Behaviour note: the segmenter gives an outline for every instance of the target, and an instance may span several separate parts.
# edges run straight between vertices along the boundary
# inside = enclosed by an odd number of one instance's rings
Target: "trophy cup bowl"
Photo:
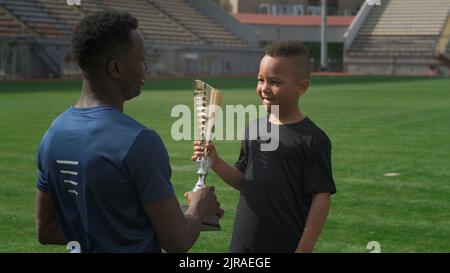
[[[194,192],[206,186],[206,178],[210,165],[210,160],[207,154],[206,144],[211,141],[214,130],[214,125],[218,107],[220,106],[222,95],[221,91],[200,80],[195,80],[193,84],[194,90],[194,110],[197,123],[197,128],[198,132],[197,139],[200,140],[203,146],[204,156],[197,158],[196,164],[198,180],[192,191]],[[202,222],[202,231],[215,231],[221,229],[219,221],[220,219],[218,215],[207,215]],[[183,211],[187,211],[188,205],[182,207]]]

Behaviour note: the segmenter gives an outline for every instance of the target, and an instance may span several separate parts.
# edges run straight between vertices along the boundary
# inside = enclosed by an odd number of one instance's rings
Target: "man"
[[[147,66],[142,35],[137,29],[137,20],[128,14],[115,11],[104,11],[85,17],[74,30],[72,41],[74,54],[83,73],[83,89],[79,101],[56,119],[42,139],[37,156],[39,174],[36,199],[36,223],[38,239],[43,244],[65,244],[70,241],[78,241],[82,252],[161,252],[161,247],[169,252],[183,252],[188,250],[198,238],[203,217],[209,214],[223,214],[211,188],[205,188],[195,193],[188,193],[191,208],[183,215],[170,181],[171,172],[168,155],[162,140],[154,130],[148,129],[123,113],[124,102],[139,95]]]

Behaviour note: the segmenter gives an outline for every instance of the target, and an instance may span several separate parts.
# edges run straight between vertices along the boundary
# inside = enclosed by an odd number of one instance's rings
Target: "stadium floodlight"
[[[198,180],[193,190],[195,192],[205,186],[206,178],[211,164],[206,146],[212,139],[215,121],[220,107],[222,96],[221,91],[200,80],[195,80],[193,84],[194,90],[194,111],[197,122],[198,132],[197,139],[201,141],[203,148],[204,156],[198,157],[196,163]],[[220,230],[219,217],[216,215],[207,215],[203,221],[202,230]]]

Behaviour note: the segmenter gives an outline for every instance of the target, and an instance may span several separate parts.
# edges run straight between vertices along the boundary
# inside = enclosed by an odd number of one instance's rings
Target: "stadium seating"
[[[112,8],[129,12],[139,20],[140,28],[145,38],[156,44],[204,45],[208,45],[228,47],[246,47],[247,44],[201,13],[182,0],[165,0],[161,1],[133,0],[124,1],[120,0],[99,0],[83,1],[80,8],[70,7],[62,0],[38,0],[34,1],[22,0],[0,0],[0,6],[23,22],[24,27],[3,15],[0,24],[0,34],[14,36],[15,30],[24,29],[28,34],[27,27],[38,36],[49,38],[60,38],[67,39],[71,34],[73,28],[85,14]]]
[[[191,32],[163,13],[158,11],[157,9],[145,0],[127,0],[129,1],[116,0],[102,1],[115,9],[126,11],[134,15],[139,20],[140,28],[146,38],[150,39],[153,43],[189,44],[196,45],[203,43],[194,36]]]
[[[3,51],[10,50],[6,42],[12,41],[13,45],[20,43],[27,46],[20,47],[20,56],[32,56],[32,58],[23,58],[19,57],[9,58],[11,64],[20,59],[22,63],[14,68],[16,74],[25,77],[34,77],[61,76],[78,77],[81,73],[75,61],[70,55],[71,48],[70,42],[73,29],[84,16],[100,11],[111,9],[126,11],[138,19],[139,23],[139,29],[144,37],[149,54],[154,63],[149,73],[153,75],[181,75],[198,72],[206,74],[211,74],[225,71],[225,64],[236,62],[239,65],[234,65],[236,73],[246,73],[253,67],[240,64],[251,58],[260,59],[261,50],[249,46],[253,39],[240,38],[232,32],[242,36],[237,21],[230,31],[209,17],[215,15],[207,15],[190,4],[187,0],[82,0],[80,6],[69,6],[66,0],[0,0],[0,42],[4,42]],[[207,14],[218,14],[221,22],[228,22],[224,11],[220,9]],[[38,69],[27,70],[31,65]],[[6,70],[0,68],[4,75]],[[177,59],[170,57],[177,55]]]
[[[201,39],[209,44],[227,47],[247,47],[247,44],[221,26],[216,23],[205,15],[195,9],[186,2],[182,0],[147,0],[169,16],[175,21],[177,21],[184,26]]]
[[[70,29],[64,21],[58,19],[43,6],[41,2],[32,1],[24,0],[0,0],[0,4],[6,9],[39,35],[44,37],[53,38],[60,38],[70,33]]]
[[[395,56],[433,56],[435,47],[450,10],[450,1],[446,0],[429,0],[425,1],[413,0],[385,0],[379,7],[374,7],[360,30],[349,51],[349,56],[370,56],[374,55]]]
[[[0,10],[0,37],[4,38],[9,37],[13,37],[17,38],[24,37],[28,37],[33,35],[32,31],[26,27],[22,25],[11,17],[8,12],[1,9]]]
[[[61,22],[63,22],[67,29],[71,30],[80,20],[84,15],[80,10],[73,7],[72,8],[68,7],[65,1],[57,0],[38,0],[48,11],[50,13],[57,19]]]

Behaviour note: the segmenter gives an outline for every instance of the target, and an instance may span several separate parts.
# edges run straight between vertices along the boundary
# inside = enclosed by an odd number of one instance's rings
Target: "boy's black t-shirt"
[[[303,231],[311,204],[313,193],[328,192],[335,194],[336,190],[332,175],[331,158],[331,142],[327,135],[308,118],[306,118],[299,122],[280,126],[271,124],[267,127],[278,126],[279,132],[279,147],[273,151],[261,151],[262,140],[249,140],[248,127],[246,130],[246,140],[242,141],[240,156],[235,166],[244,173],[245,181],[241,191],[230,248],[230,252],[236,253],[247,252],[295,252]],[[258,120],[258,122],[267,122],[267,118]],[[255,121],[249,128],[254,128]]]

